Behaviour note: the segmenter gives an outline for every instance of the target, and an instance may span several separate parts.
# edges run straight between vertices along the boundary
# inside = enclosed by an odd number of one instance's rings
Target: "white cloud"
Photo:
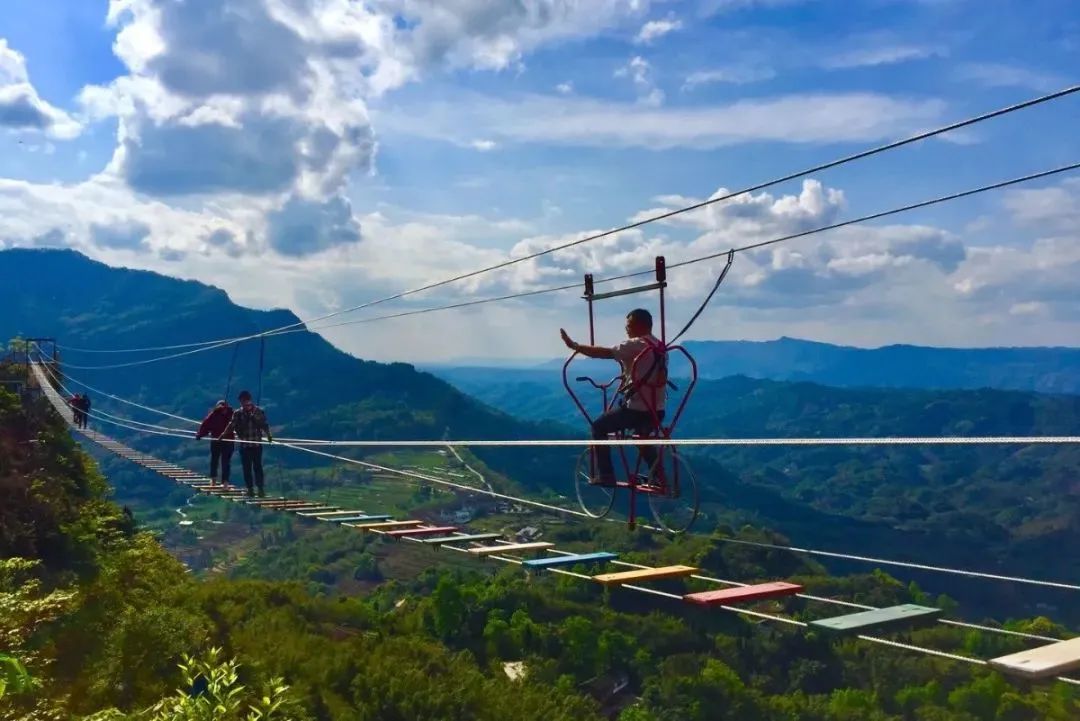
[[[1015,189],[1005,196],[1004,207],[1010,214],[1013,221],[1019,225],[1044,233],[1061,234],[1080,232],[1080,178],[1069,178],[1054,186],[1032,189]]]
[[[734,65],[732,66],[696,71],[687,76],[683,86],[683,90],[691,90],[702,85],[720,83],[741,85],[769,80],[776,76],[776,72],[771,68],[756,66],[744,66]]]
[[[558,84],[554,87],[559,94],[566,95],[573,93],[574,89],[573,83],[569,81]]]
[[[1002,63],[968,63],[957,68],[954,73],[955,79],[965,82],[974,82],[986,87],[1018,87],[1043,92],[1047,92],[1058,89],[1067,85],[1067,80],[1056,75]]]
[[[30,81],[24,56],[8,45],[6,39],[0,37],[0,129],[39,132],[58,139],[71,139],[81,134],[82,126],[72,116],[42,99]]]
[[[519,142],[598,147],[691,148],[712,148],[762,141],[798,143],[823,143],[893,139],[938,121],[946,105],[938,100],[914,100],[867,93],[794,95],[748,100],[722,105],[666,109],[578,97],[524,95],[499,98],[459,92],[452,101],[426,99],[422,116],[414,110],[387,108],[374,113],[376,118],[388,132],[466,144],[477,134],[503,144]]]
[[[665,95],[655,84],[652,65],[646,60],[640,56],[634,56],[625,65],[618,68],[613,75],[617,78],[629,78],[633,84],[638,95],[638,100],[641,104],[652,107],[662,105]]]
[[[648,21],[641,28],[635,38],[635,42],[641,44],[650,44],[655,40],[675,31],[680,30],[683,26],[681,21],[672,17],[668,18]]]
[[[470,143],[471,147],[479,151],[484,152],[490,151],[495,149],[497,145],[494,141],[483,139],[477,139]]]
[[[877,46],[859,49],[846,52],[826,58],[822,63],[823,67],[830,69],[847,69],[897,64],[910,61],[926,59],[944,54],[944,50],[939,47],[915,45],[875,45]]]
[[[516,0],[373,0],[373,6],[404,20],[411,28],[401,33],[401,41],[415,63],[422,67],[446,63],[453,67],[469,67],[500,70],[515,65],[528,52],[544,44],[587,37],[624,22],[643,16],[649,10],[650,0],[533,0],[527,3]]]

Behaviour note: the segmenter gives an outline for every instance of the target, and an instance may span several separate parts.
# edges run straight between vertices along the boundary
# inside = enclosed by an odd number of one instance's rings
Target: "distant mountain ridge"
[[[770,341],[687,341],[684,345],[695,356],[701,377],[716,379],[737,375],[770,380],[805,381],[840,387],[880,387],[942,389],[972,389],[987,388],[1055,393],[1080,394],[1080,348],[1060,347],[945,348],[907,345],[894,345],[867,349],[785,337]],[[555,359],[540,365],[540,369],[557,370],[564,360]]]

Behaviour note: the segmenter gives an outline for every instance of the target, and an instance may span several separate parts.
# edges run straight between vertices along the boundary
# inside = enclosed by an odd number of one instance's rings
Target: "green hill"
[[[383,543],[341,528],[319,530],[337,543],[311,547],[299,521],[272,512],[253,512],[287,524],[255,554],[287,578],[304,571],[291,554],[323,553],[315,562],[329,568],[352,543],[371,551],[386,545],[412,555],[414,572],[362,595],[311,594],[297,581],[195,579],[107,497],[105,481],[43,400],[22,407],[15,395],[0,390],[0,715],[12,719],[90,718],[94,721],[179,721],[187,719],[290,721],[534,720],[705,721],[982,721],[1068,721],[1080,714],[1080,691],[1062,684],[1016,685],[983,668],[855,640],[833,641],[785,624],[770,625],[717,610],[706,611],[548,574],[529,579],[517,567],[446,569],[444,554],[410,544]],[[717,574],[745,578],[794,577],[813,592],[879,606],[907,601],[929,602],[920,590],[878,574],[842,579],[824,577],[819,566],[794,556],[723,545],[700,537],[673,544],[646,533],[630,537],[609,527],[566,527],[558,541],[567,547],[605,545],[639,561],[691,561]],[[1015,638],[938,626],[905,634],[905,642],[982,659],[1012,651],[1025,644]],[[799,600],[765,603],[765,612],[806,620],[831,612]],[[1043,618],[1009,623],[1011,631],[1056,635],[1068,632]],[[525,671],[524,679],[507,678],[507,663]]]

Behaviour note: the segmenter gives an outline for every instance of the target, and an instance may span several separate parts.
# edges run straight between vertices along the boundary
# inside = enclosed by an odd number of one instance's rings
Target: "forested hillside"
[[[264,350],[256,340],[142,365],[101,370],[67,369],[74,378],[127,399],[189,417],[201,418],[231,383],[233,396],[240,388],[261,389],[261,402],[274,426],[287,435],[302,437],[372,439],[501,438],[548,437],[566,431],[518,420],[486,406],[439,379],[403,363],[386,364],[358,359],[337,349],[317,335],[305,331],[267,339]],[[11,249],[0,252],[0,338],[51,336],[70,348],[133,348],[246,336],[299,321],[288,311],[255,311],[233,304],[223,291],[196,282],[179,280],[150,272],[111,268],[72,251]],[[572,466],[573,454],[557,450],[512,457],[494,451],[486,456],[503,471],[513,466],[514,476],[537,483],[550,482],[552,465]],[[61,362],[79,366],[113,365],[187,351],[111,355],[61,351]],[[163,418],[114,402],[99,393],[91,393],[96,409],[159,424]],[[150,437],[142,441],[155,450],[176,452],[177,442]],[[308,465],[311,460],[295,453],[281,460],[294,465]]]
[[[727,507],[752,508],[766,520],[779,521],[768,505],[752,503],[745,487],[765,488],[804,510],[807,523],[787,519],[782,527],[805,544],[820,542],[824,533],[810,520],[814,511],[835,519],[856,520],[903,533],[888,540],[889,554],[920,561],[1019,569],[1050,577],[1071,577],[1080,573],[1080,559],[1063,558],[1051,549],[1080,543],[1080,449],[1074,446],[990,446],[907,446],[890,448],[816,447],[734,447],[694,448],[695,457],[715,460],[722,469],[705,473],[706,495]],[[852,389],[734,377],[699,382],[676,433],[683,438],[722,438],[888,436],[1074,435],[1080,426],[1080,397],[991,390]],[[521,418],[552,420],[580,427],[585,424],[556,380],[547,372],[508,371],[504,382],[498,370],[486,373],[465,369],[439,372],[469,394]],[[865,527],[852,527],[846,543],[884,552]]]
[[[1065,684],[1022,687],[977,667],[855,641],[834,642],[796,629],[750,622],[720,611],[696,611],[621,592],[605,595],[593,584],[477,565],[446,572],[440,554],[420,548],[413,551],[430,570],[380,586],[364,596],[311,596],[300,583],[251,580],[196,580],[108,498],[105,481],[43,401],[23,408],[15,396],[0,391],[0,668],[0,717],[27,720],[80,717],[160,720],[249,718],[249,705],[264,719],[346,721],[618,719],[622,721],[790,721],[976,721],[984,719],[1067,721],[1080,713],[1080,693]],[[605,528],[566,528],[567,542],[620,543],[628,558],[692,561],[713,572],[747,579],[783,576],[798,579],[816,593],[881,605],[909,600],[926,602],[918,588],[900,585],[881,574],[843,579],[824,578],[819,567],[789,556],[689,539],[673,545],[646,534],[629,538]],[[1022,646],[1015,638],[937,627],[911,633],[910,642],[983,658]],[[768,612],[818,618],[829,610],[793,601],[766,604]],[[1012,622],[1010,629],[1043,634],[1065,634],[1045,619]],[[302,541],[283,537],[260,550],[259,559],[277,558]],[[525,676],[511,681],[505,663]]]

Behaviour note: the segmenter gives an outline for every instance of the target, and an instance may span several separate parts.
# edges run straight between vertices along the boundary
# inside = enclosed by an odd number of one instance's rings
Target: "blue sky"
[[[116,265],[144,268],[222,286],[240,303],[314,316],[613,226],[645,213],[740,187],[1080,81],[1080,7],[1067,0],[371,0],[7,0],[0,22],[0,202],[0,247],[63,245]],[[1080,225],[1080,181],[1063,177],[741,257],[723,294],[694,332],[700,338],[768,338],[789,335],[860,345],[906,342],[946,345],[1076,344]],[[602,276],[648,267],[658,251],[677,260],[1080,160],[1080,97],[1074,96],[966,131],[768,190],[672,223],[660,224],[388,307],[390,311],[569,282],[588,270]],[[368,357],[421,360],[471,356],[542,356],[558,354],[557,326],[582,329],[582,312],[572,297],[555,297],[421,318],[334,328],[325,335],[343,348]],[[719,266],[702,264],[673,277],[673,321],[689,312]],[[615,336],[622,307],[604,311]]]

